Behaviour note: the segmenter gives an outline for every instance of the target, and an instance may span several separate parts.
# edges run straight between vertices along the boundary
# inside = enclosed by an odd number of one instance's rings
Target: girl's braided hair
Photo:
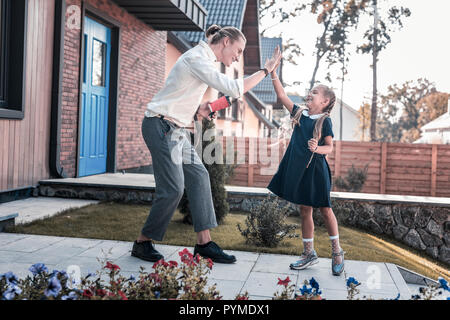
[[[220,26],[216,25],[211,25],[207,30],[205,34],[210,44],[215,44],[219,42],[222,38],[229,37],[231,40],[233,42],[242,38],[245,42],[247,41],[245,35],[238,29],[234,27],[230,26],[221,28]]]

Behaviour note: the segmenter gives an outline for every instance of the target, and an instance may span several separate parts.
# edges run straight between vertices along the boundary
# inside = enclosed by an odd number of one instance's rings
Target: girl
[[[344,252],[339,245],[338,224],[331,207],[330,197],[331,183],[331,173],[325,155],[331,153],[333,148],[333,136],[330,114],[336,100],[334,92],[328,87],[324,85],[319,85],[313,88],[306,98],[306,107],[298,107],[287,96],[277,76],[276,69],[271,74],[274,87],[278,98],[289,111],[295,127],[288,147],[276,173],[267,188],[278,196],[290,202],[300,205],[302,224],[303,252],[298,260],[290,265],[291,269],[301,270],[319,262],[313,244],[314,225],[313,218],[313,208],[320,208],[331,241],[332,253],[332,275],[340,275],[344,269]]]

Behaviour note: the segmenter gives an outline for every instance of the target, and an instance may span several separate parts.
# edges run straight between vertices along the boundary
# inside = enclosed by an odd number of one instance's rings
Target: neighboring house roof
[[[261,100],[265,103],[275,105],[277,102],[277,97],[273,87],[271,78],[269,76],[265,78],[252,90],[258,97]],[[265,61],[271,57],[274,50],[278,45],[282,50],[282,38],[269,38],[261,37],[261,65],[264,65]],[[279,76],[281,80],[281,67],[279,67],[277,71],[278,76]]]
[[[450,129],[450,111],[449,111],[423,126],[421,128],[422,131],[434,131],[440,129]]]
[[[353,113],[355,116],[359,117],[359,115],[358,111],[348,105],[347,103],[343,102],[342,104],[344,108]],[[332,109],[336,109],[340,108],[341,102],[342,101],[338,98],[336,98],[336,102],[334,108]]]
[[[266,126],[270,129],[276,129],[276,126],[265,116],[258,110],[264,108],[265,108],[265,104],[259,99],[258,98],[255,93],[250,90],[244,94],[251,110],[253,111],[257,118],[263,122],[265,126]]]
[[[443,114],[437,118],[431,121],[420,128],[421,132],[421,137],[417,140],[412,143],[436,143],[432,141],[436,138],[442,141],[439,143],[449,143],[448,136],[444,139],[443,132],[450,131],[450,98],[448,102],[447,112]],[[438,136],[441,135],[441,137]]]
[[[215,0],[199,0],[200,4],[207,10],[208,14],[206,18],[206,29],[213,24],[216,24],[222,27],[227,26],[233,26],[239,29],[242,29],[242,24],[245,14],[245,9],[247,4],[247,0],[223,0],[219,1]],[[189,31],[187,32],[177,32],[180,34],[192,43],[197,43],[201,40],[206,41],[205,32],[197,32]]]

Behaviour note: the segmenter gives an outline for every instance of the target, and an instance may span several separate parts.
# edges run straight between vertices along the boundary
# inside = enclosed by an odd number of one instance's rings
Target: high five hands
[[[276,70],[280,63],[282,56],[279,46],[277,46],[274,50],[271,58],[266,60],[264,67],[271,73]]]

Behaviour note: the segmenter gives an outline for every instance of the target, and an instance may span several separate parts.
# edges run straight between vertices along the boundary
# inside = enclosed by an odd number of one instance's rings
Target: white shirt
[[[148,105],[145,114],[146,117],[152,117],[158,115],[162,115],[182,127],[188,127],[192,122],[195,114],[208,87],[209,86],[233,98],[237,98],[243,95],[244,86],[243,79],[232,79],[218,70],[216,64],[216,57],[214,53],[207,43],[201,40],[198,45],[184,53],[177,61],[168,76],[162,89],[156,94]]]

